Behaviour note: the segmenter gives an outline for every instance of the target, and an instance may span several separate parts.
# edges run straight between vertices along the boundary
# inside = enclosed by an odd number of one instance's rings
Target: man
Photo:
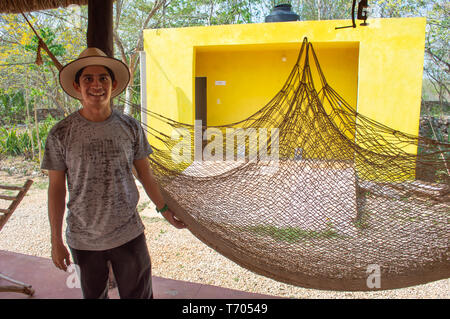
[[[111,99],[121,93],[128,84],[130,77],[128,67],[119,60],[108,57],[98,48],[88,48],[82,52],[78,58],[62,68],[59,75],[61,86],[67,94],[81,101],[82,108],[68,116],[53,127],[47,139],[42,166],[49,173],[48,208],[51,231],[52,257],[55,266],[65,271],[70,263],[70,255],[62,240],[62,228],[65,209],[66,181],[69,193],[66,238],[75,264],[79,267],[81,286],[84,298],[107,298],[108,286],[109,262],[111,264],[121,298],[152,298],[151,273],[151,264],[144,233],[144,227],[136,208],[139,198],[139,194],[131,171],[134,165],[139,180],[158,210],[170,224],[179,229],[186,227],[181,220],[177,219],[165,203],[157,183],[154,178],[147,158],[152,152],[141,126],[136,120],[111,108]]]

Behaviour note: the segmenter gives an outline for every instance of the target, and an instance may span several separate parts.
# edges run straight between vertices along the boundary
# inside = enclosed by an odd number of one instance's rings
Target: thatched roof
[[[88,0],[0,0],[0,13],[17,13],[35,11],[47,9],[52,9],[60,7],[66,7],[73,4],[82,5],[88,5]]]

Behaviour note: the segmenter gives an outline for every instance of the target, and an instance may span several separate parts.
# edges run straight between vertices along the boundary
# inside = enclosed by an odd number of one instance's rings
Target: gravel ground
[[[307,289],[285,284],[263,277],[241,267],[216,252],[201,242],[186,229],[178,230],[173,227],[154,211],[154,207],[139,184],[141,199],[138,207],[146,228],[147,241],[152,260],[153,275],[173,279],[212,285],[245,291],[289,298],[327,298],[331,299],[340,298],[403,298],[434,299],[439,298],[450,299],[450,279],[433,282],[423,285],[400,289],[371,292],[341,292]],[[42,257],[50,258],[50,235],[47,214],[47,177],[37,172],[24,161],[7,159],[3,158],[0,162],[0,185],[22,185],[26,179],[30,178],[34,180],[33,186],[0,233],[0,249]],[[5,208],[6,202],[0,200],[0,208]]]

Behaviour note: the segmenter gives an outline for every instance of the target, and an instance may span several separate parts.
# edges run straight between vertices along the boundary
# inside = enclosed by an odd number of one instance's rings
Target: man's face
[[[89,106],[100,107],[105,105],[109,106],[111,95],[112,90],[117,86],[117,82],[112,80],[108,72],[105,67],[101,66],[89,66],[84,68],[79,80],[79,85],[75,81],[73,84],[76,90],[81,93],[82,97],[82,102],[84,106]]]

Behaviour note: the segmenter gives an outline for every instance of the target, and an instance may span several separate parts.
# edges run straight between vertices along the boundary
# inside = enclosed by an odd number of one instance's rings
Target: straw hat
[[[111,98],[112,98],[118,95],[125,89],[129,82],[130,78],[130,73],[128,68],[122,61],[107,56],[104,52],[97,48],[92,47],[84,50],[77,59],[64,66],[59,73],[59,77],[60,85],[67,94],[77,99],[81,100],[82,98],[81,94],[74,89],[73,82],[74,82],[76,73],[81,69],[88,66],[97,65],[108,67],[114,74],[117,86],[111,93]]]

